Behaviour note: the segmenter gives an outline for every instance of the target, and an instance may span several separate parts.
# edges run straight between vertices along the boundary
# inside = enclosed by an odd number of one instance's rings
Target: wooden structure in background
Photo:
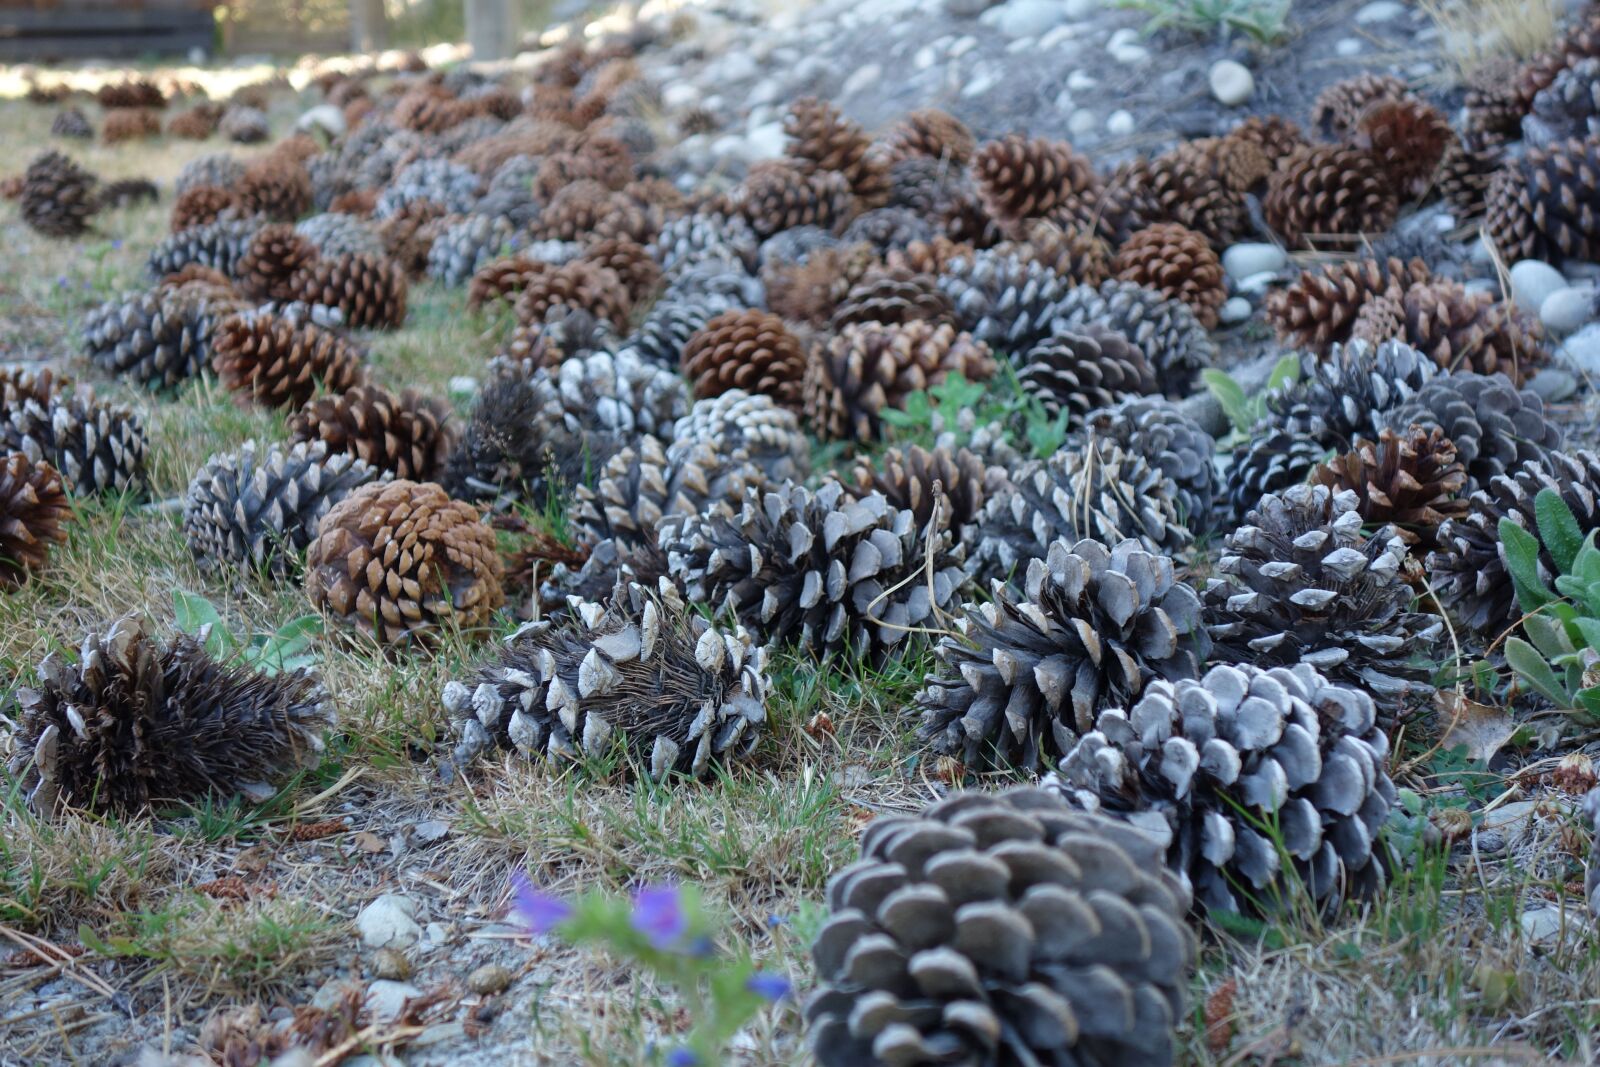
[[[226,16],[221,24],[223,51],[231,55],[269,54],[276,56],[295,56],[307,53],[330,54],[349,51],[351,40],[350,0],[228,0]]]
[[[86,57],[135,57],[147,54],[184,54],[197,47],[210,54],[216,47],[214,0],[0,0],[0,62],[35,62]]]

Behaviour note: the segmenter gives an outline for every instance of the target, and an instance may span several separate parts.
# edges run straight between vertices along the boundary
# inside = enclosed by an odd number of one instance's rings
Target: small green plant
[[[1518,602],[1525,614],[1521,626],[1528,639],[1513,636],[1506,640],[1506,659],[1519,679],[1562,710],[1571,711],[1590,722],[1600,722],[1600,549],[1596,545],[1597,530],[1584,534],[1571,510],[1554,490],[1544,489],[1534,498],[1538,537],[1508,519],[1500,519],[1499,534]],[[1553,591],[1540,575],[1539,560],[1541,541],[1556,571]]]
[[[963,424],[962,412],[970,412],[972,428],[998,423],[1005,428],[1007,437],[1021,438],[1011,444],[1025,444],[1032,457],[1043,458],[1058,450],[1067,440],[1069,413],[1063,410],[1052,417],[1038,399],[1022,391],[1009,364],[1002,362],[995,378],[985,383],[970,382],[957,373],[926,390],[909,394],[904,410],[886,409],[880,414],[894,441],[931,447],[942,431],[958,431]]]
[[[1283,357],[1275,364],[1264,386],[1253,395],[1247,393],[1241,384],[1229,374],[1219,369],[1208,368],[1201,371],[1201,378],[1220,405],[1233,428],[1233,438],[1240,438],[1252,431],[1267,413],[1266,404],[1268,398],[1297,380],[1299,371],[1299,358],[1291,354]]]
[[[219,660],[232,661],[256,670],[274,673],[310,668],[318,661],[312,648],[313,642],[324,633],[321,616],[310,614],[291,619],[273,632],[238,635],[229,630],[215,606],[204,597],[176,588],[172,593],[178,629],[197,638],[211,655]]]
[[[1292,0],[1118,0],[1117,6],[1144,12],[1150,16],[1143,30],[1146,36],[1168,29],[1199,35],[1215,34],[1224,42],[1237,30],[1258,42],[1270,44],[1283,36]]]

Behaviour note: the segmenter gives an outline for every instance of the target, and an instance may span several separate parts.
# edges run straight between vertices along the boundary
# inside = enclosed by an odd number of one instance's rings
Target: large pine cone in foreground
[[[330,258],[318,258],[308,263],[293,275],[288,287],[298,301],[335,307],[341,312],[343,324],[353,328],[397,328],[404,323],[407,305],[407,282],[405,274],[394,261],[364,253],[352,253]]]
[[[1387,856],[1378,838],[1398,794],[1387,773],[1388,737],[1377,725],[1373,700],[1359,688],[1335,685],[1307,664],[1268,669],[1242,664],[1216,666],[1198,680],[1157,680],[1131,709],[1108,709],[1066,755],[1047,783],[1077,806],[1118,818],[1159,841],[1168,862],[1205,908],[1233,912],[1291,912],[1302,892],[1323,912],[1332,912],[1343,900],[1370,897],[1385,885]]]
[[[446,632],[468,633],[483,628],[503,602],[502,566],[493,532],[472,505],[452,499],[437,484],[398,480],[364,486],[337,505],[324,517],[307,554],[307,592],[312,602],[384,645],[432,645]]]
[[[1539,459],[1562,446],[1563,430],[1546,416],[1541,398],[1529,389],[1518,390],[1503,373],[1487,376],[1466,372],[1459,372],[1428,379],[1411,399],[1387,411],[1375,420],[1380,426],[1403,431],[1413,424],[1440,428],[1455,445],[1458,455],[1468,474],[1468,491],[1483,487],[1496,476],[1513,470],[1523,462]]]
[[[1410,401],[1426,383],[1439,375],[1435,362],[1404,343],[1392,341],[1373,346],[1364,342],[1333,345],[1325,358],[1306,352],[1301,358],[1298,378],[1285,389],[1267,397],[1268,416],[1280,426],[1306,436],[1327,450],[1348,451],[1358,438],[1375,439],[1384,426],[1385,413]]]
[[[1236,445],[1224,474],[1225,491],[1212,524],[1223,529],[1244,521],[1264,495],[1304,484],[1317,466],[1327,458],[1328,447],[1312,435],[1295,428],[1277,427],[1266,421],[1255,427],[1248,440]]]
[[[298,322],[266,312],[230,316],[218,326],[213,339],[214,368],[224,386],[243,399],[267,408],[296,407],[309,401],[320,387],[338,393],[365,382],[366,372],[359,351],[341,336],[308,322]]]
[[[921,320],[897,324],[861,323],[846,326],[824,346],[814,351],[806,363],[803,390],[805,416],[811,427],[823,440],[873,441],[879,436],[884,410],[903,409],[910,396],[942,383],[950,374],[960,374],[968,381],[987,381],[996,370],[987,346],[950,326]]]
[[[21,383],[24,392],[0,405],[0,454],[22,452],[34,463],[48,462],[60,475],[67,492],[78,495],[100,492],[121,493],[136,491],[144,485],[148,440],[143,420],[131,407],[99,400],[88,386],[71,387],[70,381],[57,383],[46,374],[37,375],[0,373],[0,389]],[[29,380],[37,392],[29,392]]]
[[[98,200],[95,194],[96,177],[58,151],[49,151],[35,158],[25,170],[20,205],[21,217],[28,226],[49,237],[71,237],[82,233],[88,228],[88,221],[98,208]]]
[[[379,385],[355,385],[343,393],[315,398],[288,418],[291,441],[324,441],[332,452],[348,453],[399,478],[423,481],[437,480],[459,437],[446,402],[409,388],[396,395]]]
[[[766,719],[766,649],[753,647],[742,627],[723,633],[687,605],[670,582],[662,580],[659,591],[634,583],[603,607],[582,601],[559,620],[531,623],[512,637],[498,661],[484,667],[466,682],[451,681],[443,689],[442,700],[461,738],[454,757],[460,767],[492,744],[515,749],[525,756],[600,758],[607,755],[619,732],[631,756],[651,777],[660,779],[674,772],[703,776],[714,766],[744,758],[754,749]]]
[[[1126,336],[1103,326],[1093,324],[1079,328],[1064,328],[1025,351],[1018,360],[1017,380],[1023,391],[1040,402],[1046,414],[1053,418],[1064,409],[1077,417],[1129,397],[1147,396],[1158,391],[1158,382],[1142,351]]]
[[[1055,1064],[1077,1067],[1168,1067],[1174,1060],[1175,1028],[1184,1016],[1184,990],[1198,949],[1184,919],[1191,903],[1188,889],[1163,868],[1159,847],[1139,831],[1110,820],[1074,811],[1043,790],[1018,788],[997,794],[963,790],[913,816],[890,815],[871,822],[861,836],[861,859],[835,874],[828,887],[829,918],[811,948],[821,986],[805,1005],[813,1052],[821,1067],[933,1064],[994,1065]]]
[[[22,584],[29,572],[43,568],[52,545],[64,543],[67,537],[63,524],[72,514],[59,473],[47,462],[33,462],[24,454],[14,452],[0,457],[0,591]]]
[[[9,739],[9,773],[20,778],[36,811],[49,814],[62,805],[133,814],[160,802],[191,802],[243,791],[259,796],[267,783],[317,763],[323,748],[322,733],[334,725],[334,705],[317,678],[302,671],[267,674],[217,663],[190,635],[180,635],[168,646],[157,645],[134,618],[125,618],[85,638],[77,664],[53,652],[39,664],[37,683],[17,690],[20,715]]]
[[[322,442],[303,442],[287,448],[277,444],[261,447],[249,440],[236,451],[212,456],[190,481],[183,502],[183,528],[189,547],[204,568],[231,565],[274,576],[290,575],[299,565],[299,556],[316,536],[321,519],[336,505],[356,489],[371,482],[389,480],[387,475],[352,455],[331,452]]]
[[[289,301],[297,297],[291,282],[296,273],[318,256],[317,248],[288,223],[277,223],[262,227],[256,234],[235,267],[239,288],[246,295],[258,300]]]
[[[1077,736],[1091,728],[1100,709],[1129,703],[1154,677],[1194,678],[1209,649],[1199,595],[1177,578],[1171,558],[1150,553],[1131,538],[1109,548],[1097,540],[1054,541],[1043,559],[1030,560],[1020,596],[1002,590],[995,601],[969,608],[958,637],[946,637],[935,649],[942,666],[918,698],[923,735],[939,753],[955,756],[969,767],[1013,767],[1032,772],[1070,750]]]
[[[952,548],[949,530],[922,530],[911,511],[893,508],[880,493],[853,498],[839,482],[830,479],[815,491],[790,483],[767,495],[750,494],[738,514],[709,512],[697,517],[669,518],[661,524],[659,544],[667,553],[670,571],[690,599],[732,612],[764,643],[794,643],[820,658],[836,654],[874,662],[916,639],[915,628],[930,626],[937,612],[950,610],[965,585],[960,547]]]

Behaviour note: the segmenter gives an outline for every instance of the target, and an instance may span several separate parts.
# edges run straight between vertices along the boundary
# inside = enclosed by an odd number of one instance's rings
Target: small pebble
[[[385,980],[404,981],[410,978],[413,972],[413,967],[408,957],[398,949],[386,948],[378,951],[374,956],[371,969],[374,977]]]
[[[416,904],[408,898],[394,894],[386,894],[377,898],[363,908],[357,916],[356,924],[363,943],[372,948],[405,948],[417,943],[422,929],[415,920]]]
[[[480,995],[490,995],[500,993],[509,986],[512,978],[511,972],[503,966],[495,964],[485,964],[472,971],[467,978],[467,985],[471,991]]]
[[[1098,118],[1091,109],[1078,109],[1068,118],[1068,127],[1070,132],[1081,135],[1094,131],[1098,124]]]
[[[1559,403],[1576,394],[1579,384],[1577,377],[1566,369],[1554,366],[1547,366],[1539,370],[1527,383],[1526,387],[1531,390],[1547,403]]]
[[[1375,24],[1392,20],[1402,14],[1405,10],[1405,6],[1395,0],[1374,0],[1358,10],[1354,16],[1355,23],[1359,25]]]
[[[1556,291],[1567,286],[1567,282],[1561,273],[1549,264],[1539,260],[1525,259],[1512,265],[1509,272],[1512,293],[1517,305],[1525,311],[1537,314],[1545,298]]]
[[[1234,288],[1239,294],[1254,295],[1263,292],[1277,279],[1278,275],[1276,271],[1263,271],[1248,276],[1236,282]]]
[[[1219,320],[1226,324],[1233,324],[1247,320],[1251,316],[1252,306],[1247,298],[1240,296],[1236,296],[1227,300],[1219,310]]]
[[[1080,92],[1095,88],[1099,83],[1097,79],[1082,70],[1075,70],[1068,76],[1066,85],[1068,89],[1074,92]]]
[[[1287,253],[1278,245],[1266,242],[1241,242],[1228,247],[1222,254],[1222,264],[1229,277],[1237,281],[1264,272],[1278,272],[1287,264]]]
[[[1574,332],[1595,318],[1596,306],[1596,289],[1587,286],[1563,288],[1549,294],[1539,306],[1539,318],[1549,332],[1557,336],[1565,336]]]
[[[992,88],[995,83],[995,79],[987,73],[979,73],[968,81],[960,93],[963,98],[972,98],[980,95]]]
[[[1111,114],[1108,118],[1106,124],[1107,132],[1115,136],[1125,136],[1132,133],[1136,127],[1133,115],[1128,111],[1119,109]]]
[[[1225,106],[1237,106],[1249,100],[1254,91],[1254,79],[1248,68],[1233,60],[1224,59],[1212,64],[1208,78],[1213,96]]]
[[[1363,50],[1363,43],[1357,38],[1343,38],[1336,42],[1334,48],[1336,54],[1342,57],[1352,57],[1360,54]]]
[[[421,996],[423,992],[415,986],[406,983],[387,980],[376,980],[369,985],[365,1000],[365,1006],[374,1019],[387,1021],[398,1017],[404,1008],[406,1001]]]

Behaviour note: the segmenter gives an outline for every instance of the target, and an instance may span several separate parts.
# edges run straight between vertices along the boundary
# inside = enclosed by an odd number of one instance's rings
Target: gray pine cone
[[[464,215],[472,211],[482,191],[482,180],[469,168],[442,158],[416,160],[397,172],[380,193],[373,214],[381,220],[398,214],[410,203],[426,200],[439,204],[449,214]]]
[[[742,264],[747,273],[757,269],[760,240],[743,217],[703,213],[696,213],[679,217],[665,223],[647,251],[667,271],[701,260],[717,260]]]
[[[713,764],[745,758],[755,746],[766,717],[766,650],[753,647],[744,630],[719,631],[685,604],[669,581],[662,581],[659,592],[635,583],[607,607],[579,602],[570,616],[526,625],[509,639],[502,658],[467,681],[447,683],[441,697],[461,739],[454,754],[458,768],[492,745],[513,748],[525,756],[600,758],[620,736],[631,754],[656,779],[674,772],[703,776]]]
[[[319,521],[352,491],[368,483],[390,481],[392,476],[345,452],[329,454],[325,441],[261,447],[252,440],[232,452],[213,455],[191,480],[183,501],[183,527],[191,550],[203,568],[239,567],[281,578],[295,571],[305,550],[317,534]]]
[[[1460,371],[1435,377],[1424,384],[1413,398],[1380,415],[1381,427],[1401,431],[1414,424],[1427,428],[1439,427],[1456,446],[1458,458],[1468,471],[1468,492],[1484,487],[1495,477],[1561,448],[1564,432],[1546,416],[1541,398],[1530,389],[1518,390],[1504,374],[1484,375]]]
[[[938,286],[954,306],[957,325],[998,353],[1021,353],[1050,336],[1058,305],[1072,289],[1073,282],[1044,265],[1018,255],[988,250],[948,261],[938,278]]]
[[[210,185],[229,189],[242,178],[246,169],[246,163],[228,151],[206,153],[183,165],[175,180],[175,193],[180,194],[195,186]]]
[[[880,1067],[924,1064],[1087,1067],[1169,1067],[1174,1058],[1174,1030],[1184,1016],[1184,990],[1197,953],[1196,939],[1185,923],[1190,893],[1162,864],[1160,850],[1147,836],[1118,822],[1073,810],[1044,789],[1019,788],[1000,793],[961,792],[911,815],[880,816],[863,831],[860,859],[835,874],[828,887],[829,918],[811,948],[820,984],[803,1009],[820,1067]]]
[[[488,382],[475,400],[464,433],[447,462],[443,485],[458,499],[474,500],[486,497],[516,497],[541,506],[554,495],[563,496],[570,487],[588,479],[627,443],[620,434],[569,428],[565,414],[546,373],[542,371],[532,379],[519,376],[497,378]]]
[[[1600,58],[1586,58],[1577,60],[1558,73],[1550,85],[1536,94],[1532,101],[1530,117],[1539,124],[1538,136],[1530,139],[1539,146],[1575,138],[1584,138],[1600,132]],[[1525,122],[1524,131],[1529,132]]]
[[[1123,819],[1164,845],[1168,866],[1182,876],[1204,908],[1235,912],[1284,910],[1301,891],[1327,912],[1344,900],[1371,896],[1384,885],[1386,861],[1378,837],[1397,795],[1386,770],[1390,742],[1377,724],[1374,702],[1362,689],[1336,685],[1305,664],[1267,669],[1245,664],[1216,666],[1198,680],[1154,681],[1132,709],[1109,708],[1065,756],[1047,782],[1076,806]],[[1275,825],[1278,842],[1262,831]]]
[[[170,235],[157,244],[147,258],[147,273],[154,279],[159,280],[192,264],[209,267],[231,277],[238,261],[247,251],[261,222],[254,219],[221,219],[214,222],[192,227]]]
[[[1266,407],[1279,427],[1310,438],[1327,450],[1348,451],[1359,437],[1375,441],[1382,426],[1379,415],[1409,402],[1426,383],[1442,373],[1431,358],[1403,342],[1390,340],[1374,346],[1360,340],[1331,346],[1325,358],[1312,352],[1302,353],[1297,380],[1266,399]]]
[[[1047,415],[1054,419],[1063,409],[1076,418],[1129,397],[1143,397],[1159,391],[1159,383],[1140,349],[1123,335],[1102,325],[1092,324],[1081,328],[1063,329],[1038,342],[1017,358],[1017,380],[1023,391],[1039,401]]]
[[[427,265],[428,276],[448,286],[463,286],[481,266],[506,252],[511,247],[515,232],[511,222],[503,217],[475,214],[465,216],[445,228],[433,241],[428,252]]]
[[[713,397],[695,400],[688,414],[676,422],[668,449],[668,460],[702,442],[711,444],[731,459],[747,461],[760,467],[774,485],[787,480],[803,481],[811,469],[810,444],[794,412],[777,404],[767,394],[753,394],[734,389]]]
[[[736,308],[732,302],[718,299],[687,302],[661,299],[654,304],[634,332],[624,340],[623,347],[630,349],[645,361],[670,369],[676,369],[688,340],[716,315]]]
[[[918,697],[922,735],[939,753],[956,757],[969,767],[1011,767],[1037,772],[1043,760],[1065,754],[1103,708],[1128,704],[1154,678],[1193,678],[1209,649],[1199,595],[1176,577],[1173,561],[1128,538],[1110,549],[1096,540],[1053,541],[1045,558],[1030,560],[1020,595],[1001,589],[993,602],[969,607],[958,637],[945,637],[935,649],[942,668]]]
[[[1139,346],[1160,381],[1163,391],[1171,395],[1183,395],[1201,370],[1216,363],[1217,348],[1188,305],[1131,282],[1111,279],[1096,287],[1080,286],[1069,290],[1051,310],[1051,329],[1069,329],[1098,324],[1120,332]]]
[[[1330,451],[1313,436],[1290,429],[1273,428],[1270,423],[1259,424],[1248,440],[1235,447],[1224,474],[1225,499],[1218,502],[1218,512],[1212,524],[1223,528],[1243,521],[1265,494],[1278,492],[1306,483],[1313,469],[1325,460]]]
[[[387,254],[384,244],[373,228],[355,216],[339,213],[322,213],[303,220],[295,225],[295,231],[313,244],[321,256],[329,258],[360,254],[383,256]]]
[[[1159,397],[1136,397],[1089,413],[1084,422],[1083,437],[1090,435],[1121,448],[1126,453],[1143,458],[1173,481],[1180,521],[1198,534],[1211,528],[1213,506],[1222,484],[1215,461],[1216,440],[1174,403]]]
[[[177,386],[209,369],[212,360],[211,339],[215,325],[243,306],[238,297],[206,285],[187,284],[175,287],[161,287],[107,301],[84,316],[83,331],[86,354],[92,364],[109,373],[132,380],[149,389],[160,390]]]
[[[59,382],[37,391],[30,390],[24,377],[21,390],[1,389],[5,402],[0,402],[0,454],[23,452],[33,463],[46,462],[60,474],[64,488],[71,494],[136,492],[144,486],[147,436],[142,418],[129,407],[97,399],[89,386],[71,387],[71,382]],[[0,373],[0,386],[8,385],[7,375]]]
[[[676,421],[689,413],[689,390],[681,377],[624,349],[615,353],[600,351],[565,360],[558,367],[537,371],[530,380],[549,419],[560,419],[570,432],[617,434],[629,437],[643,432],[664,437],[670,433]]]

